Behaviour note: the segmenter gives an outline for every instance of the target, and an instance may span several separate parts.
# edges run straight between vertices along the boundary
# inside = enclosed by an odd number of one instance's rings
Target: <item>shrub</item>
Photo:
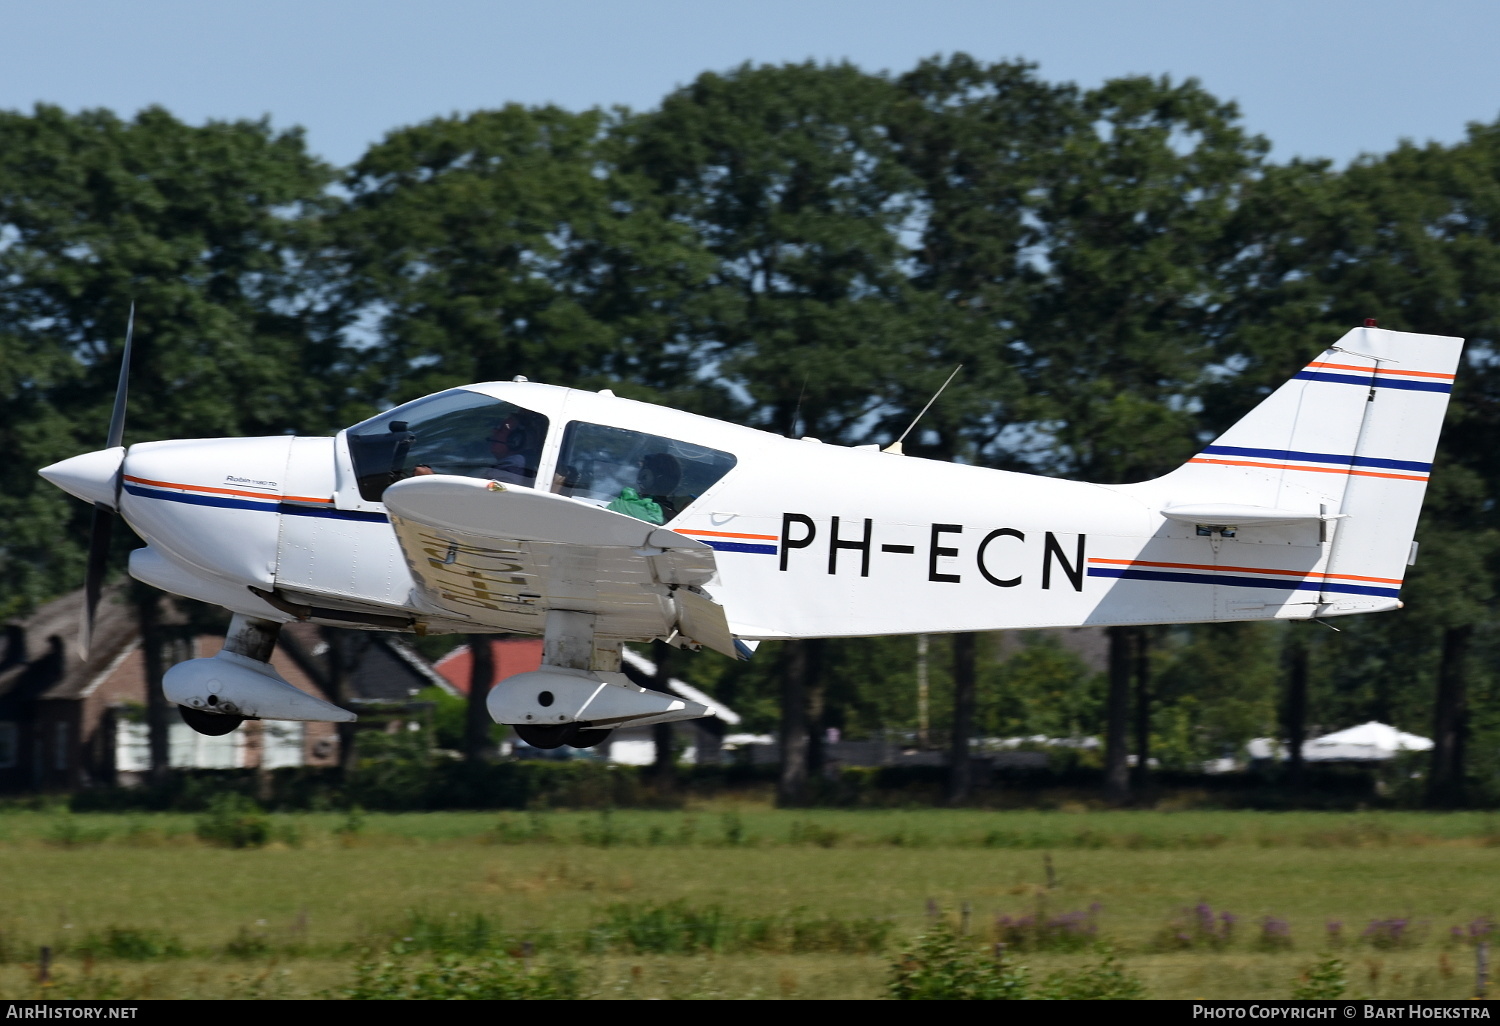
[[[737,811],[731,811],[723,814],[721,818],[721,825],[723,833],[723,844],[729,847],[737,847],[744,846],[747,842],[747,837],[742,818]]]
[[[721,953],[744,952],[812,953],[817,952],[863,953],[884,951],[892,925],[888,920],[866,919],[809,918],[802,910],[762,917],[735,917],[716,905],[696,909],[680,901],[654,906],[616,904],[605,910],[604,918],[589,930],[586,946],[590,952],[619,951],[628,953],[689,954],[711,951]]]
[[[1487,916],[1480,916],[1469,923],[1466,927],[1454,926],[1450,928],[1450,941],[1454,943],[1474,946],[1490,940],[1495,931],[1495,923]]]
[[[1036,997],[1049,1000],[1134,1000],[1144,997],[1145,987],[1140,977],[1126,969],[1111,951],[1099,965],[1071,971],[1062,970],[1051,973],[1042,981]]]
[[[1306,967],[1293,982],[1291,998],[1301,1000],[1329,1000],[1343,997],[1347,987],[1346,967],[1344,962],[1335,956],[1329,955]]]
[[[1415,943],[1417,930],[1411,920],[1401,917],[1382,920],[1371,920],[1361,935],[1361,940],[1377,949],[1388,950],[1403,948]]]
[[[420,951],[443,955],[477,955],[503,951],[508,947],[497,923],[480,911],[467,917],[451,916],[445,918],[431,917],[415,911],[409,913],[399,939],[392,944],[392,953],[401,954]]]
[[[102,843],[109,835],[109,830],[103,827],[90,829],[83,826],[69,812],[64,812],[53,821],[46,836],[46,842],[54,847],[71,848]]]
[[[951,926],[939,923],[928,933],[917,938],[912,947],[891,965],[887,988],[890,996],[899,1000],[1018,1000],[1027,997],[1028,979],[1026,967],[1003,964],[978,952],[963,946]]]
[[[212,800],[206,813],[197,820],[196,835],[205,842],[217,846],[237,849],[263,846],[270,840],[272,833],[270,820],[253,800],[234,792],[226,792],[218,795]]]
[[[679,900],[658,906],[613,905],[606,909],[604,920],[591,928],[589,944],[593,950],[623,950],[631,953],[690,954],[706,951],[725,952],[733,942],[734,926],[717,905],[695,910]]]
[[[1201,902],[1191,909],[1184,909],[1158,931],[1152,945],[1155,949],[1164,951],[1203,948],[1218,950],[1226,947],[1232,942],[1238,917],[1227,911],[1217,913],[1206,903]]]
[[[268,955],[271,951],[271,944],[263,932],[254,932],[242,926],[234,937],[225,946],[225,954],[238,958],[256,958]]]
[[[569,1000],[579,997],[578,973],[570,967],[558,965],[534,968],[525,960],[501,956],[466,962],[447,955],[430,964],[416,965],[396,961],[364,962],[357,967],[355,985],[334,996],[356,1000],[519,1000]]]
[[[90,934],[80,947],[96,956],[126,960],[141,961],[179,957],[186,953],[177,937],[156,931],[111,926],[101,934]]]
[[[799,820],[792,822],[789,838],[791,844],[808,844],[827,849],[835,847],[843,837],[842,832],[835,829],[821,827],[813,823],[807,823]]]
[[[1261,923],[1261,930],[1256,942],[1257,948],[1264,951],[1282,951],[1292,949],[1289,921],[1273,916],[1265,916]]]
[[[333,833],[341,838],[347,844],[351,843],[363,833],[366,823],[366,818],[364,809],[356,803],[350,807],[343,821],[333,828]]]
[[[1097,916],[1102,906],[1095,902],[1085,911],[1071,911],[1049,917],[1040,906],[1035,914],[1016,917],[1002,914],[997,917],[995,927],[996,940],[1015,950],[1048,951],[1077,951],[1093,946],[1097,941]]]

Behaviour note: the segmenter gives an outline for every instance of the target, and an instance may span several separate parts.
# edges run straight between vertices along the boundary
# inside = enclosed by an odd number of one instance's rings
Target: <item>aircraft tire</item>
[[[531,747],[544,750],[555,749],[571,743],[571,738],[577,728],[572,724],[548,725],[526,724],[512,724],[514,729],[521,740]]]
[[[604,743],[612,733],[612,729],[598,729],[580,728],[575,731],[573,738],[567,742],[572,747],[581,749],[592,748]]]
[[[206,712],[179,705],[179,712],[184,722],[198,733],[210,736],[222,736],[228,734],[240,726],[245,720],[241,717]]]

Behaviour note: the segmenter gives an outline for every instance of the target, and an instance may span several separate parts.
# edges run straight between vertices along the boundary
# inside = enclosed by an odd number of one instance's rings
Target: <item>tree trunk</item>
[[[322,634],[328,645],[327,658],[330,700],[333,704],[347,709],[352,698],[352,673],[367,641],[356,631],[325,627]],[[356,724],[352,722],[341,722],[336,725],[339,742],[339,774],[347,781],[352,777],[355,764]]]
[[[488,694],[495,681],[495,670],[491,637],[487,635],[470,635],[467,640],[471,656],[464,739],[464,757],[469,763],[476,764],[484,761],[489,752],[491,723],[487,708]]]
[[[1109,802],[1120,803],[1127,801],[1130,795],[1130,785],[1127,754],[1128,750],[1130,687],[1133,665],[1132,657],[1134,628],[1117,626],[1108,628],[1109,646],[1109,675],[1106,711],[1105,772],[1105,797]]]
[[[1301,788],[1304,783],[1304,771],[1303,746],[1306,742],[1308,687],[1308,651],[1305,632],[1300,624],[1288,624],[1287,651],[1287,688],[1284,727],[1288,745],[1288,781],[1293,788]]]
[[[1429,782],[1429,804],[1441,806],[1459,805],[1464,799],[1464,743],[1467,724],[1466,662],[1473,631],[1473,625],[1459,625],[1444,630],[1441,662],[1438,675],[1434,729],[1434,741]]]
[[[675,784],[676,771],[674,745],[674,728],[672,723],[659,723],[652,726],[655,752],[652,773],[659,786],[669,789]],[[656,669],[650,689],[663,693],[671,693],[668,684],[671,673],[670,667],[676,650],[661,641],[652,644],[652,655]]]
[[[807,788],[808,748],[808,734],[806,692],[809,675],[809,643],[805,641],[790,641],[783,644],[781,711],[781,763],[778,787],[778,805],[796,805],[805,801]]]
[[[954,692],[950,751],[949,799],[952,804],[961,804],[970,798],[972,790],[972,777],[970,755],[970,740],[972,735],[975,706],[976,654],[976,633],[964,632],[952,635]]]
[[[807,757],[808,774],[810,778],[821,777],[826,765],[826,685],[822,670],[827,643],[825,639],[812,639],[803,643],[808,646],[806,690],[807,725],[808,734]]]
[[[146,718],[150,759],[148,779],[152,785],[163,785],[170,775],[170,755],[169,728],[171,709],[165,698],[162,681],[166,669],[165,650],[171,639],[162,624],[161,607],[162,596],[155,589],[139,588],[136,592],[138,616],[145,669],[146,701]]]
[[[1135,685],[1134,710],[1136,719],[1134,724],[1136,764],[1134,783],[1138,789],[1147,783],[1149,771],[1151,711],[1150,706],[1150,634],[1148,628],[1138,627],[1133,630],[1135,640],[1133,657]]]

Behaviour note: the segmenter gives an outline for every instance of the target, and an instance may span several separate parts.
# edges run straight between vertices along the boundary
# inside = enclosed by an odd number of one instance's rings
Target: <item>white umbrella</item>
[[[1387,724],[1371,721],[1364,724],[1307,741],[1302,749],[1305,761],[1365,761],[1388,760],[1403,751],[1425,751],[1433,748],[1433,742],[1429,739],[1401,731]]]

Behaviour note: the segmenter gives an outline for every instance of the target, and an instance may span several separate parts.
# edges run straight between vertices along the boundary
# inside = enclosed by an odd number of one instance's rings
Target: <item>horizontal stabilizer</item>
[[[1167,506],[1160,511],[1168,519],[1191,524],[1236,527],[1246,527],[1337,519],[1339,515],[1312,511],[1284,509],[1229,503],[1204,503],[1200,504]]]

